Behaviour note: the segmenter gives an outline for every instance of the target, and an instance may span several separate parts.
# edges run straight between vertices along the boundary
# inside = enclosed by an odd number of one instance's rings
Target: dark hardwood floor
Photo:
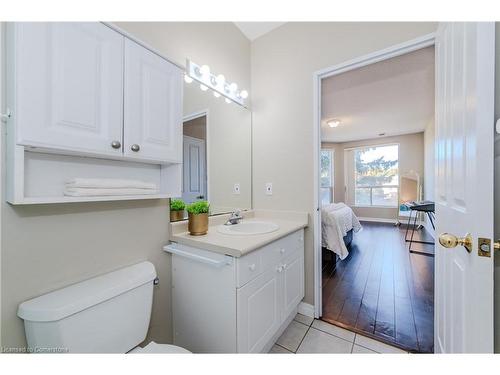
[[[393,224],[362,222],[363,230],[355,234],[348,257],[344,261],[338,260],[335,265],[335,254],[323,248],[323,320],[342,327],[391,344],[412,352],[432,353],[434,346],[433,342],[434,286],[434,258],[427,256],[408,252],[408,245],[404,240],[406,224],[396,228]],[[412,250],[433,253],[433,245],[412,243]],[[415,232],[414,239],[433,240],[430,235],[423,229]]]

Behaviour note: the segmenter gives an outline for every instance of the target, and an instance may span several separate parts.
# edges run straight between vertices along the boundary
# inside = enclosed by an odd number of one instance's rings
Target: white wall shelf
[[[154,199],[160,199],[169,198],[169,195],[165,194],[158,194],[156,195],[151,195],[143,196],[136,195],[126,196],[117,196],[95,197],[50,197],[30,198],[26,198],[20,201],[13,204],[20,205],[29,205],[44,204],[67,203],[96,202],[115,201],[137,200]]]
[[[20,146],[14,146],[13,150],[8,147],[7,162],[7,177],[6,196],[9,203],[16,205],[60,203],[113,201],[154,199],[168,198],[181,195],[182,164],[172,163],[160,165],[123,160],[111,160],[99,158],[36,152],[29,151]],[[73,197],[64,195],[64,185],[66,181],[76,177],[93,178],[110,178],[139,180],[156,184],[159,190],[159,194],[143,195],[94,196]]]

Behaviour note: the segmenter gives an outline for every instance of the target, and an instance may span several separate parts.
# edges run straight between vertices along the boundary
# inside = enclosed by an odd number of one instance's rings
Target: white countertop
[[[298,230],[308,226],[308,214],[299,212],[276,211],[264,210],[252,210],[243,213],[244,221],[258,220],[259,221],[267,221],[276,223],[280,228],[272,233],[253,235],[238,235],[224,234],[217,231],[217,226],[224,224],[230,216],[226,215],[211,216],[209,219],[209,227],[207,235],[197,236],[193,236],[188,233],[187,228],[187,220],[171,223],[170,228],[170,241],[207,250],[236,257],[240,257],[248,253]]]

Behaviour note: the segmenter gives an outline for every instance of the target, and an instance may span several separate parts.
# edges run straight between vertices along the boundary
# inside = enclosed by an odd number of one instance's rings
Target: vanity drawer
[[[304,231],[301,229],[269,244],[249,254],[237,259],[236,265],[237,275],[237,289],[251,281],[265,271],[283,264],[285,260],[289,262],[299,257],[304,252]]]
[[[261,250],[256,250],[256,251],[237,259],[237,288],[241,287],[259,275],[263,270],[262,263]]]
[[[303,252],[304,246],[304,239],[303,230],[299,230],[266,246],[262,247],[262,264],[267,265],[274,265],[279,263],[288,258],[293,254]]]

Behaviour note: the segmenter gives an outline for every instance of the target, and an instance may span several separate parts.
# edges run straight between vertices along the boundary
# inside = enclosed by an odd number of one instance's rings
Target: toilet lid
[[[166,344],[159,344],[152,341],[148,345],[143,348],[138,347],[133,350],[132,349],[132,353],[138,353],[142,354],[147,353],[162,353],[183,354],[192,353],[185,349],[178,346]]]

